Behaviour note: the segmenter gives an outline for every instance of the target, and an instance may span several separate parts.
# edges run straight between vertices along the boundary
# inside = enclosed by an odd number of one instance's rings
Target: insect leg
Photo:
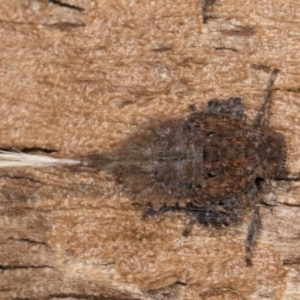
[[[252,249],[254,241],[256,230],[257,232],[258,219],[259,213],[259,209],[256,205],[258,196],[257,195],[257,188],[255,184],[252,184],[249,189],[249,195],[252,212],[252,216],[249,228],[248,229],[247,237],[245,242],[246,262],[247,266],[251,266],[252,264],[251,258],[252,254]]]
[[[143,213],[142,218],[147,218],[156,214],[158,212],[151,207],[150,205],[147,210]]]
[[[197,214],[193,214],[189,221],[189,222],[187,226],[182,233],[182,235],[186,236],[187,237],[192,229],[193,225],[198,221],[198,217],[197,215],[199,214],[195,213]]]
[[[254,120],[253,125],[253,126],[257,127],[265,125],[268,125],[268,118],[267,109],[268,103],[270,99],[271,94],[273,85],[279,70],[275,68],[274,70],[273,68],[267,87],[265,91],[265,95],[263,103]],[[264,123],[263,121],[264,118]]]
[[[183,232],[183,236],[188,236],[194,224],[197,222],[201,224],[215,226],[226,225],[237,222],[239,213],[241,208],[241,202],[238,196],[235,198],[231,198],[220,201],[218,204],[213,204],[200,207],[192,206],[186,208],[187,211],[191,211],[195,212],[190,219],[188,224],[186,228]]]

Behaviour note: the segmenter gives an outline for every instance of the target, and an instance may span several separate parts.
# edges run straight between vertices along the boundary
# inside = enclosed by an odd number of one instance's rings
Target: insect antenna
[[[254,120],[253,125],[254,127],[267,126],[268,124],[268,119],[269,115],[267,111],[267,107],[269,102],[273,86],[277,75],[279,71],[279,69],[275,69],[277,68],[273,69],[267,87],[265,91],[265,95],[263,103]]]

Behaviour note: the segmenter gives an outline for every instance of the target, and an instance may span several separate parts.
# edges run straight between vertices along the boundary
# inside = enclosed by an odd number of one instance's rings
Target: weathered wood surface
[[[288,152],[287,163],[289,170],[300,171],[300,139],[299,100],[300,78],[299,23],[300,7],[297,0],[273,1],[216,0],[208,8],[208,24],[202,24],[200,1],[114,1],[80,0],[60,1],[68,5],[59,5],[58,1],[19,0],[4,0],[0,7],[0,109],[2,121],[0,125],[0,145],[18,149],[55,150],[58,157],[81,155],[111,149],[138,127],[154,117],[164,119],[170,116],[188,114],[190,104],[201,110],[209,99],[239,96],[244,100],[247,117],[251,120],[260,105],[269,76],[268,68],[280,68],[272,98],[270,125],[287,137]],[[246,267],[244,260],[244,241],[250,217],[247,209],[238,225],[220,229],[195,226],[189,238],[180,235],[186,224],[186,215],[178,213],[169,213],[142,220],[143,208],[134,206],[115,181],[101,172],[76,172],[64,168],[0,170],[0,299],[146,299],[300,299],[300,208],[299,183],[271,181],[273,194],[261,191],[260,197],[274,206],[260,206],[261,224],[253,255],[253,267]]]

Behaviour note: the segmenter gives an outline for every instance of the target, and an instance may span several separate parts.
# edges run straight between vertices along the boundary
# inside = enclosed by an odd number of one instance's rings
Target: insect
[[[258,222],[258,197],[256,179],[300,180],[299,173],[289,173],[285,170],[286,150],[285,138],[282,134],[271,130],[268,124],[268,106],[272,89],[278,70],[274,69],[271,74],[262,106],[251,125],[246,122],[244,116],[244,106],[240,98],[232,98],[225,100],[213,100],[209,101],[204,111],[191,113],[187,118],[181,117],[176,117],[161,121],[154,121],[120,143],[116,149],[110,152],[84,156],[71,159],[62,159],[1,151],[0,156],[0,165],[9,166],[27,165],[40,167],[45,166],[71,165],[77,168],[84,168],[102,171],[113,175],[135,202],[149,207],[144,214],[145,218],[158,212],[175,211],[184,211],[191,215],[189,222],[182,235],[187,236],[195,223],[214,226],[227,225],[237,222],[241,216],[243,208],[241,198],[244,193],[248,195],[252,215],[245,243],[246,261],[247,265],[251,265],[251,253]]]

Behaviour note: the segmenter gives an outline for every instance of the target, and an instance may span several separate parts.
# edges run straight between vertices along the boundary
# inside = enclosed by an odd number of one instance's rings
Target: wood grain
[[[281,132],[286,136],[288,148],[287,166],[289,170],[300,171],[299,121],[300,59],[299,43],[300,29],[299,22],[300,6],[297,0],[275,1],[215,0],[208,8],[208,23],[202,24],[200,2],[191,0],[141,1],[81,0],[67,1],[9,0],[0,4],[0,113],[2,120],[0,127],[0,147],[35,150],[58,157],[92,154],[112,149],[140,126],[156,118],[164,119],[169,116],[189,114],[191,104],[200,110],[211,98],[241,97],[245,103],[247,116],[250,123],[260,106],[271,68],[281,69],[276,80],[270,110],[270,124],[273,129]],[[244,241],[250,216],[247,210],[237,225],[219,229],[195,225],[190,237],[186,238],[180,234],[186,225],[186,216],[181,213],[168,213],[141,220],[143,207],[135,206],[122,191],[121,186],[110,177],[100,172],[80,172],[62,168],[38,169],[1,169],[0,177],[0,299],[205,299],[209,300],[232,299],[300,299],[300,209],[299,182],[271,182],[271,189],[261,191],[260,196],[264,203],[260,206],[261,224],[253,255],[253,268],[246,267],[244,260]]]

